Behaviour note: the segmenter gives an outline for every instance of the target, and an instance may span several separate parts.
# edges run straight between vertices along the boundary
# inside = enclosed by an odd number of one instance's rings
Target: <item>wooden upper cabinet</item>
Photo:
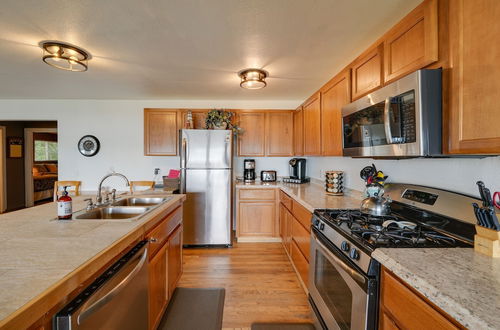
[[[179,128],[184,128],[186,122],[188,111],[191,111],[193,120],[193,128],[196,129],[205,129],[206,125],[206,120],[207,114],[209,110],[207,109],[196,109],[192,110],[188,109],[189,110],[183,110],[182,113],[180,125]]]
[[[500,13],[500,0],[487,0],[475,1],[457,0],[449,2],[450,22],[450,30],[449,37],[452,57],[451,62],[451,84],[448,90],[450,100],[447,119],[449,135],[448,148],[447,152],[451,154],[500,154],[500,131],[497,119],[500,117],[500,108],[498,104],[498,92],[500,88],[500,49],[499,45],[500,27],[498,20]]]
[[[382,71],[383,63],[382,57],[383,51],[383,45],[381,44],[371,49],[370,49],[360,56],[351,64],[352,80],[352,99],[355,100],[382,86],[383,82],[383,69]]]
[[[266,115],[266,156],[293,156],[293,111],[269,111]]]
[[[178,111],[169,109],[144,109],[144,153],[148,156],[173,156],[177,155],[178,141]]]
[[[304,155],[306,156],[321,155],[321,96],[319,92],[318,92],[305,102],[303,106],[303,128],[304,126],[303,132],[304,138],[303,136]]]
[[[239,125],[242,129],[241,133],[238,137],[238,156],[265,156],[265,112],[241,112],[239,115]]]
[[[426,66],[438,60],[438,7],[437,0],[427,0],[422,3],[411,12],[387,33],[384,39],[384,81],[387,83]]]
[[[350,102],[350,70],[345,70],[330,81],[321,90],[321,144],[321,154],[324,156],[342,156],[342,135],[343,133],[341,108]]]
[[[294,154],[296,156],[303,156],[304,152],[303,129],[304,131],[303,124],[303,112],[302,107],[299,107],[293,114],[293,118],[294,132],[293,136]]]

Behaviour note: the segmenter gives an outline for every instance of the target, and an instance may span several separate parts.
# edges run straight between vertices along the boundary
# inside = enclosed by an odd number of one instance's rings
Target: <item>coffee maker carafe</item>
[[[289,160],[290,170],[290,178],[302,180],[306,178],[306,159],[302,158],[293,158]]]
[[[244,162],[244,182],[254,182],[255,180],[255,160],[253,159],[245,159]]]

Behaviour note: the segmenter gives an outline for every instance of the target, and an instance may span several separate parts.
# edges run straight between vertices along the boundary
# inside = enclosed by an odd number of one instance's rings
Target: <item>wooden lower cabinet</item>
[[[436,329],[464,329],[457,322],[433,305],[426,299],[409,287],[400,279],[383,267],[381,274],[381,293],[380,316],[379,325],[381,330],[398,329]]]
[[[171,235],[168,241],[168,294],[170,298],[175,289],[182,273],[182,246],[183,228],[182,223]]]
[[[291,259],[298,273],[300,278],[306,287],[308,282],[309,264],[307,260],[302,253],[294,239],[292,237],[291,244]]]
[[[276,207],[276,202],[267,202],[239,202],[239,212],[238,216],[239,220],[238,237],[251,236],[263,236],[274,237],[274,227]]]
[[[168,284],[168,274],[167,269],[169,248],[168,241],[156,254],[149,262],[149,326],[150,329],[156,329],[161,319],[163,312],[167,305],[169,297]]]
[[[294,241],[308,262],[309,261],[310,251],[310,231],[303,227],[301,223],[292,216],[293,219],[292,224],[292,232],[291,236],[292,236]]]

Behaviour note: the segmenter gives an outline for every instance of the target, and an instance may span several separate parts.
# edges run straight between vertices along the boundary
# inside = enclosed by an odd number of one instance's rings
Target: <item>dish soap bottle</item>
[[[57,201],[58,219],[71,219],[72,215],[72,199],[68,194],[67,190],[67,186],[64,186],[64,190],[61,197],[59,197]]]

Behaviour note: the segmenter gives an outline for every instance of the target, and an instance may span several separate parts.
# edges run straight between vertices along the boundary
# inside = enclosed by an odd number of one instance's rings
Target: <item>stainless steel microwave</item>
[[[422,69],[406,76],[347,105],[342,108],[343,140],[343,155],[355,157],[377,157],[394,158],[439,156],[442,152],[441,138],[442,130],[442,99],[441,69]]]

